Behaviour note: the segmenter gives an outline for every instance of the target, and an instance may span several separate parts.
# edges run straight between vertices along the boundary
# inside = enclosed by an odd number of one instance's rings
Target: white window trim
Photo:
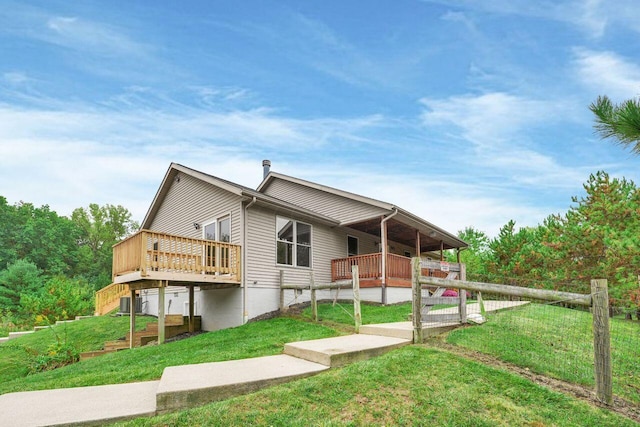
[[[206,234],[206,227],[214,224],[216,236],[215,242],[221,242],[219,234],[220,234],[219,224],[221,220],[228,218],[229,220],[229,242],[222,242],[225,243],[231,243],[232,237],[232,218],[231,211],[207,222],[203,222],[201,227],[202,231],[202,240],[208,240]],[[217,248],[214,256],[217,264],[220,257],[219,248]],[[203,255],[202,260],[202,266],[207,261]],[[220,273],[216,273],[217,276]]]
[[[227,218],[229,219],[229,231],[230,233],[229,238],[229,242],[224,243],[231,243],[232,239],[232,217],[231,213],[227,213],[205,222],[201,223],[202,235],[202,239],[207,240],[205,231],[206,227],[212,225],[210,224],[215,224],[216,237],[215,241],[219,241],[220,234],[219,225],[220,221]]]
[[[276,227],[275,232],[275,256],[276,266],[281,267],[302,269],[309,270],[313,269],[313,251],[314,233],[312,224],[297,220],[284,216],[276,215],[275,218]],[[309,266],[297,266],[297,224],[299,223],[310,226],[310,232],[309,257]],[[284,241],[279,239],[277,225],[278,218],[294,222],[293,242]],[[287,243],[293,245],[292,256],[292,264],[284,264],[278,263],[277,248],[279,242]],[[307,245],[299,244],[302,246],[307,246]]]

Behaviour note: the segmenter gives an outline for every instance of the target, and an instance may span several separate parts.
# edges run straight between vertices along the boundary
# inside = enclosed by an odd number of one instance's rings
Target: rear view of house
[[[171,164],[150,207],[139,232],[114,247],[113,285],[110,292],[115,297],[123,293],[136,291],[142,300],[142,311],[154,315],[170,314],[201,315],[203,330],[213,330],[240,325],[253,318],[278,310],[280,303],[280,282],[307,284],[312,276],[315,283],[327,283],[351,278],[351,265],[359,265],[362,298],[373,302],[390,303],[410,300],[410,257],[436,253],[441,257],[444,250],[464,248],[466,244],[454,235],[395,205],[271,171],[269,161],[263,161],[264,179],[256,190],[177,164]],[[292,291],[284,297],[285,304],[301,303],[306,296]]]

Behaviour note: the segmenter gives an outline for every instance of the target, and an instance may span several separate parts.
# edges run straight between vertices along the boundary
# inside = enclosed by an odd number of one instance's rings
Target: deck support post
[[[134,347],[134,343],[136,324],[135,314],[136,302],[136,291],[131,289],[130,294],[130,334],[129,336],[130,340],[130,344],[129,348],[131,349]]]
[[[194,310],[194,286],[192,285],[188,287],[189,295],[189,331],[192,335],[195,331]]]
[[[158,291],[158,344],[163,344],[165,340],[165,287],[166,281],[160,281]]]

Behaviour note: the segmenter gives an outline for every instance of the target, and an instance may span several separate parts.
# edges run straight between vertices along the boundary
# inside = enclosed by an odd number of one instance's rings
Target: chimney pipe
[[[270,160],[263,160],[262,164],[263,168],[263,179],[265,179],[269,173],[270,171],[271,164]]]

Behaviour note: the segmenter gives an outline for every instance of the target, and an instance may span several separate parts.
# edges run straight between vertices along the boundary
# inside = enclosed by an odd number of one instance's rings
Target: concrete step
[[[221,362],[177,366],[165,368],[157,390],[156,401],[156,407],[157,413],[164,413],[174,410],[198,406],[214,401],[224,400],[236,396],[253,392],[263,388],[314,375],[327,369],[326,366],[285,355],[279,355]]]
[[[111,424],[115,422],[140,417],[155,415],[155,397],[158,381],[145,382],[36,391],[0,394],[0,425],[5,426],[71,426],[88,425],[95,426]]]
[[[397,338],[409,340],[413,340],[413,326],[412,322],[396,322],[392,323],[363,325],[360,328],[360,334],[373,335]],[[451,323],[423,323],[422,329],[424,338],[441,334],[447,332],[461,325],[455,321]]]
[[[330,367],[339,367],[351,363],[364,360],[381,355],[396,348],[406,345],[411,344],[412,340],[374,335],[357,334],[353,335],[307,341],[302,341],[285,344],[284,351],[285,354],[303,359]]]

